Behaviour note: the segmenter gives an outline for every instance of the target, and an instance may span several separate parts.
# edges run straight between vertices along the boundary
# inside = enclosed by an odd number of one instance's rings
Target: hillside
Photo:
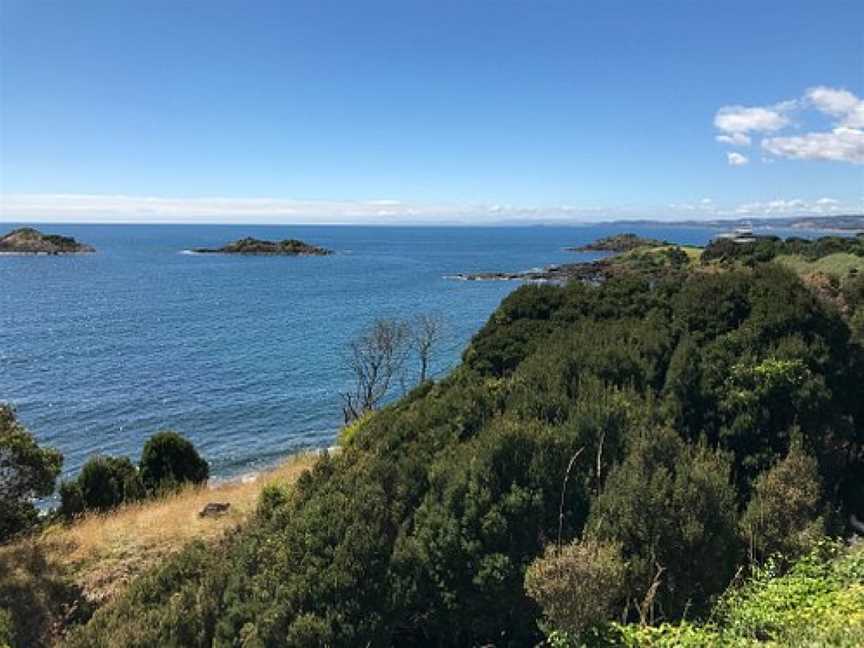
[[[72,634],[69,646],[233,645],[287,646],[352,645],[533,645],[560,628],[589,637],[623,618],[640,629],[681,621],[708,623],[719,601],[738,589],[736,574],[754,573],[772,556],[780,555],[778,576],[825,535],[844,534],[850,514],[864,515],[859,479],[864,453],[864,411],[858,386],[864,383],[864,350],[837,309],[819,299],[793,274],[774,263],[716,265],[715,271],[697,271],[694,255],[673,253],[663,272],[629,272],[595,285],[525,286],[508,296],[467,348],[461,366],[442,382],[423,386],[362,422],[339,456],[321,458],[290,495],[270,492],[242,529],[215,546],[193,545],[141,578]],[[864,305],[853,293],[851,309]]]
[[[315,462],[316,454],[291,456],[283,465],[259,475],[255,480],[226,482],[211,488],[188,487],[179,492],[154,501],[147,500],[124,506],[108,513],[88,515],[70,524],[54,524],[39,534],[0,547],[0,647],[5,638],[16,647],[47,645],[57,642],[65,627],[87,619],[94,609],[121,594],[134,579],[194,541],[208,543],[216,542],[227,532],[244,523],[254,511],[261,492],[268,486],[289,486]],[[232,506],[226,515],[202,519],[198,514],[207,502],[229,502]],[[7,614],[7,631],[4,635],[3,611]]]

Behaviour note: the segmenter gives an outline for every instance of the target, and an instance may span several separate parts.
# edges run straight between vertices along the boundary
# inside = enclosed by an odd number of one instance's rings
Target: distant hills
[[[745,225],[757,228],[783,228],[849,231],[864,231],[864,214],[847,214],[849,215],[750,218],[677,221],[673,222],[656,220],[615,220],[614,225],[671,226],[710,227],[723,227],[732,228]]]

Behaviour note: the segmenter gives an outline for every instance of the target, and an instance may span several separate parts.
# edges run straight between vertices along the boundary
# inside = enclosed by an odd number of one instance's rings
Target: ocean
[[[57,447],[64,455],[63,476],[74,475],[91,454],[103,453],[138,458],[144,441],[157,430],[174,429],[191,439],[210,463],[213,477],[228,478],[260,469],[297,450],[332,446],[342,422],[340,394],[351,382],[344,361],[345,344],[377,318],[409,318],[419,313],[438,313],[445,319],[446,335],[432,362],[437,377],[454,367],[470,339],[518,282],[453,280],[447,276],[465,272],[525,270],[551,264],[593,259],[598,255],[569,253],[562,249],[622,231],[689,244],[703,244],[717,232],[707,228],[610,226],[465,228],[460,227],[249,226],[223,225],[63,225],[38,226],[42,231],[73,236],[96,247],[97,254],[65,257],[0,256],[0,402],[10,402],[40,443]],[[249,257],[188,254],[190,248],[219,246],[245,236],[272,239],[297,238],[332,249],[336,254],[325,257]]]

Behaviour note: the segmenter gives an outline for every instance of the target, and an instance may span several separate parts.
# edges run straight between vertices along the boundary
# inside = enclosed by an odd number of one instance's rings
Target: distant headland
[[[657,247],[671,245],[669,242],[655,239],[640,237],[633,233],[624,233],[602,238],[584,246],[564,248],[568,251],[580,252],[591,251],[626,252],[643,247]]]
[[[295,239],[288,239],[280,241],[269,241],[247,237],[228,244],[220,248],[202,248],[192,249],[194,253],[209,254],[271,255],[296,256],[323,256],[333,254],[330,250]]]
[[[95,252],[95,247],[82,243],[71,237],[43,233],[33,228],[28,227],[13,230],[0,238],[0,254],[33,254],[56,255],[91,253]]]

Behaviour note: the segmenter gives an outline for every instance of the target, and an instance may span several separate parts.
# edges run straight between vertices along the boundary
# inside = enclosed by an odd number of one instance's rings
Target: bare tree
[[[417,316],[412,323],[410,334],[411,338],[410,342],[412,349],[417,355],[420,365],[419,383],[421,384],[427,380],[432,357],[444,335],[445,322],[443,317],[436,313],[425,313]]]
[[[342,394],[344,419],[347,423],[376,408],[389,391],[394,381],[400,374],[410,347],[410,329],[403,321],[389,319],[380,319],[348,345],[346,364],[353,376],[353,386],[351,390]]]

